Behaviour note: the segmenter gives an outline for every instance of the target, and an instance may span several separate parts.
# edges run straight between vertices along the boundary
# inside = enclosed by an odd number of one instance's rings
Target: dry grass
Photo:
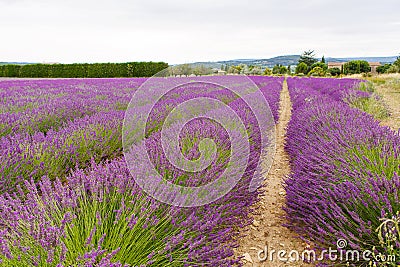
[[[399,73],[395,74],[386,74],[370,77],[366,79],[373,83],[375,90],[383,99],[390,112],[390,116],[386,118],[381,120],[382,125],[388,126],[397,131],[400,127],[400,74]]]

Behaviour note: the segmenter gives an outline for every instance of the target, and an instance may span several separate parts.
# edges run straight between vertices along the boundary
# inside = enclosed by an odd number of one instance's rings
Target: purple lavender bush
[[[16,184],[21,183],[25,180],[33,179],[37,181],[44,175],[48,176],[52,180],[58,177],[64,181],[70,170],[78,166],[84,168],[93,158],[96,162],[117,157],[122,155],[122,135],[121,130],[124,111],[112,111],[110,112],[100,112],[93,115],[77,119],[72,122],[68,122],[65,126],[57,131],[50,130],[45,134],[38,132],[32,135],[26,134],[17,134],[5,136],[0,139],[0,168],[1,172],[0,177],[0,193],[7,192],[14,190]]]
[[[293,102],[293,114],[288,128],[286,149],[291,159],[292,173],[286,182],[287,202],[286,210],[289,226],[302,235],[307,240],[315,243],[322,248],[335,247],[338,239],[346,239],[348,246],[344,249],[372,250],[375,255],[382,254],[387,255],[391,254],[400,255],[400,240],[389,240],[388,236],[379,232],[382,220],[397,219],[400,208],[400,134],[380,125],[372,116],[351,107],[344,101],[349,94],[365,96],[366,92],[353,92],[354,80],[344,80],[304,78],[304,79],[293,78],[288,80],[290,95]],[[357,266],[363,266],[369,262],[361,261],[349,263]],[[397,257],[397,262],[384,263],[395,267],[399,263]],[[371,257],[370,264],[381,264]],[[398,235],[398,228],[392,231],[392,236]],[[331,262],[333,266],[347,263]]]
[[[260,89],[264,96],[268,102],[272,112],[275,122],[278,122],[279,116],[279,112],[280,94],[282,90],[283,82],[285,78],[283,77],[258,76],[250,76],[250,77],[253,81]]]

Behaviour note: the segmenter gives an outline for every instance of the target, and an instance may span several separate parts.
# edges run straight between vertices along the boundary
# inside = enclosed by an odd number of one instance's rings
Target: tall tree
[[[318,62],[318,60],[315,56],[314,50],[307,50],[309,51],[304,51],[300,58],[297,64],[304,63],[310,68],[314,63]]]
[[[181,64],[183,65],[179,65],[179,67],[181,74],[186,75],[184,76],[189,76],[192,72],[192,67],[188,64]]]
[[[321,63],[325,63],[324,64],[326,63],[325,58],[326,57],[322,56]]]

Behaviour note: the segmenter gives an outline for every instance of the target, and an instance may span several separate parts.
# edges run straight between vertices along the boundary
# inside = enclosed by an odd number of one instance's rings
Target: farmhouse
[[[378,62],[369,62],[369,64],[371,68],[371,72],[373,73],[377,73],[377,67],[381,66],[382,65]]]
[[[341,69],[345,62],[328,62],[328,69],[334,68],[338,68]]]
[[[342,67],[346,62],[328,62],[328,69],[335,68],[343,69],[342,68]],[[368,62],[371,68],[371,73],[373,73],[373,74],[377,73],[377,67],[381,66],[381,63],[377,62]]]

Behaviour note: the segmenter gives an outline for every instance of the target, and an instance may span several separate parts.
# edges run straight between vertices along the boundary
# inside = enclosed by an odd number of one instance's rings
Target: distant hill
[[[203,66],[207,68],[216,68],[220,69],[220,68],[223,64],[216,62],[194,62],[196,63],[191,63],[189,64],[193,67]],[[177,64],[175,65],[179,65],[181,64]]]
[[[22,62],[0,62],[0,65],[26,65],[31,64],[35,64],[37,63]]]
[[[207,67],[219,68],[223,65],[237,65],[242,64],[259,66],[263,68],[267,67],[271,68],[277,64],[280,64],[286,66],[290,65],[292,66],[297,65],[300,55],[287,55],[283,56],[279,56],[267,59],[238,59],[222,61],[212,62],[197,62],[193,64],[198,65],[203,65]],[[390,63],[394,62],[398,56],[392,56],[390,57],[361,57],[339,58],[329,58],[331,57],[325,58],[326,62],[346,62],[352,60],[365,60],[369,62],[380,62],[381,64]]]
[[[287,55],[285,56],[279,56],[268,59],[240,59],[224,61],[218,61],[217,63],[225,65],[236,65],[240,64],[253,65],[260,66],[264,68],[267,67],[272,67],[276,65],[276,64],[280,64],[285,66],[292,65],[296,65],[300,56],[298,55]]]

